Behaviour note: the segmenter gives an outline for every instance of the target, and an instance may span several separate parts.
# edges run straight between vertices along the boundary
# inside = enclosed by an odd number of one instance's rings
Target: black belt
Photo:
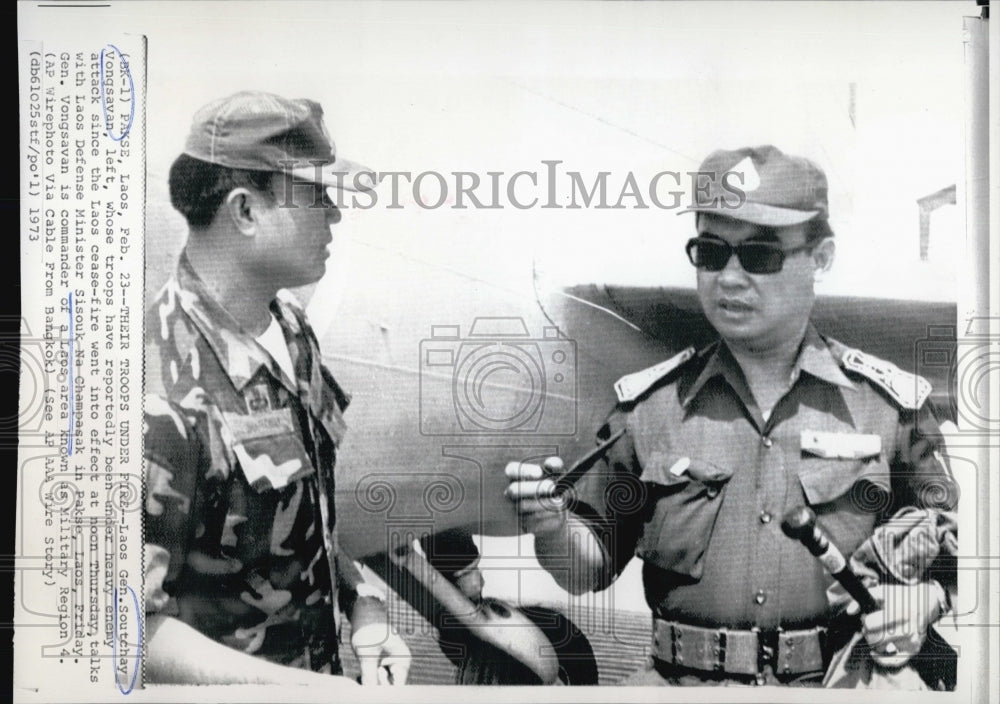
[[[716,629],[695,626],[654,618],[653,655],[656,660],[685,668],[714,673],[740,675],[760,679],[768,667],[776,676],[790,676],[824,672],[829,658],[829,647],[826,627],[817,627],[804,630]]]

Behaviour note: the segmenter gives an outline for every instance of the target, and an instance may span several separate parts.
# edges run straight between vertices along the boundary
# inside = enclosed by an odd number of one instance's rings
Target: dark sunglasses
[[[712,238],[696,237],[689,240],[686,245],[686,251],[689,259],[695,267],[714,272],[724,269],[734,251],[743,269],[749,274],[767,274],[781,272],[786,256],[814,248],[815,243],[809,243],[786,249],[772,243],[751,241],[740,243],[734,247],[725,241]]]

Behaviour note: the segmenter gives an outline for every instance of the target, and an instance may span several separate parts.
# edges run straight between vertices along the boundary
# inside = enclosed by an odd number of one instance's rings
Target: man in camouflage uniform
[[[941,456],[942,435],[928,402],[930,384],[887,363],[825,337],[810,324],[815,282],[832,266],[834,235],[828,224],[826,175],[812,162],[766,146],[711,153],[699,170],[713,176],[694,191],[697,235],[687,244],[704,313],[722,339],[699,352],[691,348],[654,367],[624,377],[614,385],[619,402],[597,435],[606,445],[605,460],[577,485],[575,502],[554,500],[551,467],[510,464],[507,496],[516,503],[526,530],[533,532],[539,560],[568,589],[576,593],[607,587],[635,554],[642,559],[645,596],[654,616],[652,657],[647,667],[625,684],[819,683],[834,653],[860,628],[877,666],[890,670],[903,666],[924,647],[929,626],[948,608],[948,594],[939,581],[952,582],[954,573],[931,561],[939,548],[925,550],[921,575],[910,571],[906,583],[887,578],[872,593],[885,607],[859,621],[844,612],[857,612],[832,586],[832,578],[802,544],[783,535],[780,525],[785,512],[807,504],[838,547],[849,556],[900,509],[947,513],[956,506],[956,489]],[[941,536],[941,545],[953,544],[952,536]]]
[[[405,681],[410,656],[404,642],[389,630],[383,593],[361,580],[360,569],[337,548],[334,495],[336,451],[347,429],[342,414],[350,400],[322,363],[317,341],[298,303],[284,288],[315,283],[324,273],[332,227],[342,217],[325,192],[325,187],[362,188],[363,172],[335,152],[317,103],[246,91],[212,103],[197,113],[185,150],[170,169],[171,202],[188,219],[189,236],[174,275],[156,297],[147,314],[145,450],[147,473],[145,520],[146,607],[149,632],[147,674],[155,680],[192,683],[269,682],[345,685],[338,651],[341,609],[351,616],[352,642],[362,664],[362,682]]]

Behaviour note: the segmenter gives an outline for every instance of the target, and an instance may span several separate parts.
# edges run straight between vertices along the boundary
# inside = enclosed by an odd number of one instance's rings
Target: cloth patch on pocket
[[[289,408],[249,415],[224,413],[226,423],[229,427],[234,439],[232,449],[249,484],[258,491],[283,488],[292,482],[311,473],[314,469],[295,427]]]
[[[679,476],[687,472],[691,464],[690,458],[685,456],[676,461],[672,466],[671,464],[669,471],[672,476]]]
[[[223,412],[225,421],[232,433],[235,441],[240,442],[251,439],[296,432],[290,408],[261,412],[250,415]]]

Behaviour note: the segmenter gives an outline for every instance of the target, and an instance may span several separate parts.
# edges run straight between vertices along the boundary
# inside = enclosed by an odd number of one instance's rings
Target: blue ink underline
[[[75,385],[73,376],[74,364],[74,330],[73,323],[74,319],[73,300],[73,294],[69,291],[68,298],[69,322],[69,349],[68,368],[69,390],[69,421],[68,444],[68,455],[73,455],[74,419],[74,411],[75,407],[74,390]]]

